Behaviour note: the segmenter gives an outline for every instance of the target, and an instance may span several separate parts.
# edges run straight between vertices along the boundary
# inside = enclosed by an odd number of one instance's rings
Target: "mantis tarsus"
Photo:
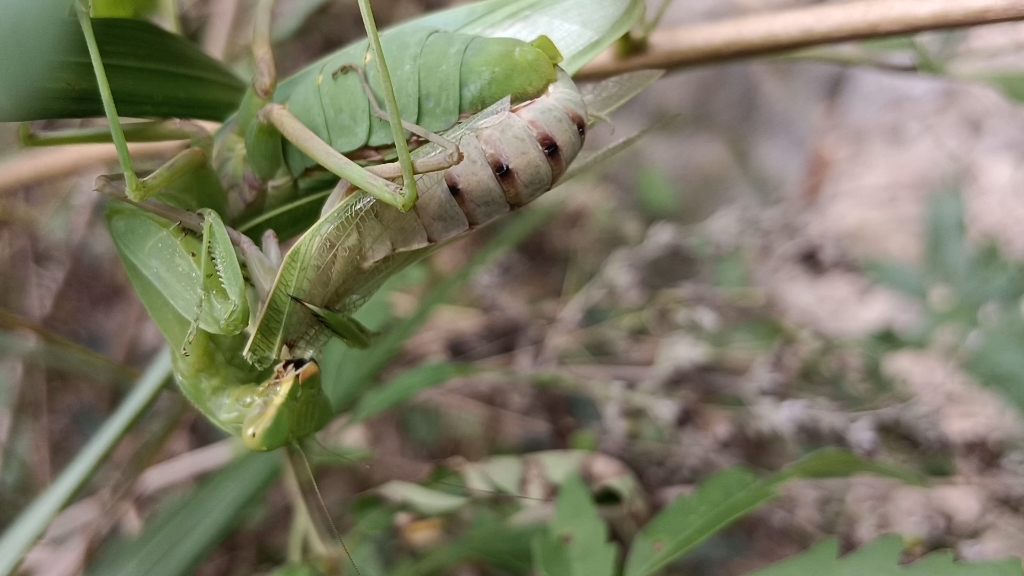
[[[654,79],[652,75],[625,87],[622,99],[604,98],[605,107],[592,112],[569,78],[555,67],[559,51],[540,35],[534,43],[501,39],[482,44],[491,62],[509,60],[509,50],[524,54],[518,86],[508,83],[509,66],[497,67],[502,82],[460,82],[456,101],[449,77],[446,94],[412,89],[418,108],[444,108],[436,120],[418,113],[403,124],[433,141],[404,159],[402,127],[375,120],[376,115],[397,118],[389,81],[381,83],[388,111],[371,116],[372,101],[365,96],[367,128],[356,144],[327,143],[318,132],[319,121],[329,137],[338,121],[322,105],[303,112],[302,99],[321,94],[324,83],[339,78],[365,92],[387,77],[386,70],[369,66],[365,86],[360,69],[351,74],[352,53],[343,51],[316,64],[277,87],[267,36],[270,2],[262,1],[254,41],[258,72],[237,116],[218,137],[221,151],[227,138],[244,139],[251,169],[270,192],[275,181],[288,186],[309,171],[311,160],[345,178],[317,221],[282,260],[273,235],[265,235],[262,252],[249,239],[224,225],[214,210],[227,204],[215,181],[200,187],[196,178],[209,172],[206,151],[192,147],[146,178],[136,179],[126,155],[122,155],[126,197],[139,205],[113,203],[108,213],[111,232],[137,292],[169,342],[180,349],[173,364],[183,391],[208,418],[256,450],[270,450],[296,441],[320,429],[333,414],[320,384],[316,358],[324,341],[334,334],[352,345],[367,345],[371,334],[348,316],[389,276],[454,237],[530,201],[551,188],[579,152],[590,117],[606,113]],[[461,51],[465,55],[481,37],[444,35],[429,29],[384,37],[383,50],[377,49],[376,31],[368,17],[369,46],[354,51],[382,64],[381,53],[401,53],[397,39],[424,50]],[[385,159],[391,155],[383,124],[397,136],[399,164],[362,168],[341,154],[356,145]],[[498,103],[439,137],[409,123],[416,120],[438,130],[492,100]],[[396,58],[397,87],[409,93],[405,77],[423,68]],[[104,101],[118,145],[125,141],[108,90]],[[460,72],[483,75],[480,55],[461,61]],[[120,186],[110,178],[99,180],[99,187],[117,195]],[[104,88],[102,61],[94,59],[101,92]],[[83,8],[79,16],[88,41],[89,20]],[[403,190],[387,180],[405,175]],[[617,0],[624,15],[630,2]],[[385,150],[363,146],[383,142]],[[430,171],[412,179],[411,172]],[[500,98],[512,94],[521,102]]]

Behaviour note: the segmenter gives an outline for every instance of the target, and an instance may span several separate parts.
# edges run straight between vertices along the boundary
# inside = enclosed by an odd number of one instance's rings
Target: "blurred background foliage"
[[[287,474],[280,454],[243,454],[159,379],[139,377],[163,343],[129,286],[102,223],[103,200],[91,190],[95,176],[113,169],[112,155],[65,160],[69,168],[28,179],[10,175],[36,160],[18,147],[18,125],[0,125],[0,279],[0,550],[32,543],[34,531],[50,527],[20,567],[25,574],[351,573],[350,562],[328,534],[332,517],[361,574],[773,574],[1020,574],[1023,526],[1024,244],[1021,235],[1024,134],[1020,23],[806,49],[777,59],[676,72],[627,107],[591,139],[662,122],[636,149],[561,190],[504,227],[481,232],[395,278],[360,313],[365,324],[388,329],[385,339],[366,352],[333,344],[323,368],[336,405],[351,406],[357,426],[327,429],[310,458],[327,514],[313,498],[308,476]],[[124,62],[178,64],[181,90],[160,101],[144,97],[153,87],[126,75],[120,96],[133,116],[161,115],[160,105],[196,105],[195,117],[221,121],[253,70],[246,51],[252,16],[245,2],[109,0],[92,4],[94,17],[135,18],[110,24],[113,35],[159,26],[168,44],[137,43]],[[11,118],[64,88],[92,90],[74,26],[66,3],[0,3],[0,78],[28,78],[27,83],[0,82],[0,117]],[[281,0],[275,13],[274,46],[285,75],[363,33],[354,3],[328,0]],[[666,12],[664,27],[810,3],[795,0],[677,2]],[[382,27],[440,7],[441,1],[395,0],[373,2]],[[227,63],[193,76],[192,42]],[[55,81],[54,67],[78,49],[78,83]],[[142,169],[157,167],[169,151],[158,148],[139,157]],[[37,128],[92,126],[89,121],[47,120]],[[321,558],[302,562],[302,550],[320,545]],[[98,115],[84,108],[45,118]],[[116,418],[134,400],[135,417]],[[764,567],[810,548],[795,560]]]

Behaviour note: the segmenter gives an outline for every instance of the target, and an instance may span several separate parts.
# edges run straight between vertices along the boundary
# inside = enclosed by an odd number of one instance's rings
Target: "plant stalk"
[[[1024,19],[1024,2],[1019,0],[862,0],[848,3],[822,5],[744,16],[721,21],[695,24],[668,29],[654,30],[648,39],[646,51],[623,58],[617,56],[614,50],[606,51],[582,69],[577,76],[581,78],[603,77],[640,69],[689,67],[727,60],[775,54],[809,46],[940,29],[963,27]]]

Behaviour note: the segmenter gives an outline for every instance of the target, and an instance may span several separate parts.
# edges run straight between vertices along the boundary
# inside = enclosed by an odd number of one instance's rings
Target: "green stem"
[[[411,209],[417,200],[418,195],[411,156],[401,122],[401,117],[393,86],[384,55],[370,5],[368,0],[358,0],[359,7],[382,85],[386,111],[388,115],[399,163],[401,164],[404,183],[404,201],[398,207],[404,211]]]
[[[110,124],[110,129],[121,167],[125,175],[126,187],[128,196],[134,200],[138,200],[144,197],[143,187],[134,171],[126,140],[123,133],[112,95],[93,30],[89,13],[88,6],[81,2],[76,5],[78,18],[85,37],[105,112]]]

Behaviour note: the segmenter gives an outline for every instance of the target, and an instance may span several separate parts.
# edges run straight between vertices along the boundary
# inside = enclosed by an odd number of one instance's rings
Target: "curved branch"
[[[688,67],[725,60],[767,55],[809,46],[931,30],[961,27],[1024,19],[1024,0],[861,0],[847,3],[823,5],[747,16],[715,22],[696,24],[669,29],[655,30],[649,37],[646,51],[626,58],[618,58],[613,51],[607,51],[579,71],[578,78],[601,77],[639,69]]]

